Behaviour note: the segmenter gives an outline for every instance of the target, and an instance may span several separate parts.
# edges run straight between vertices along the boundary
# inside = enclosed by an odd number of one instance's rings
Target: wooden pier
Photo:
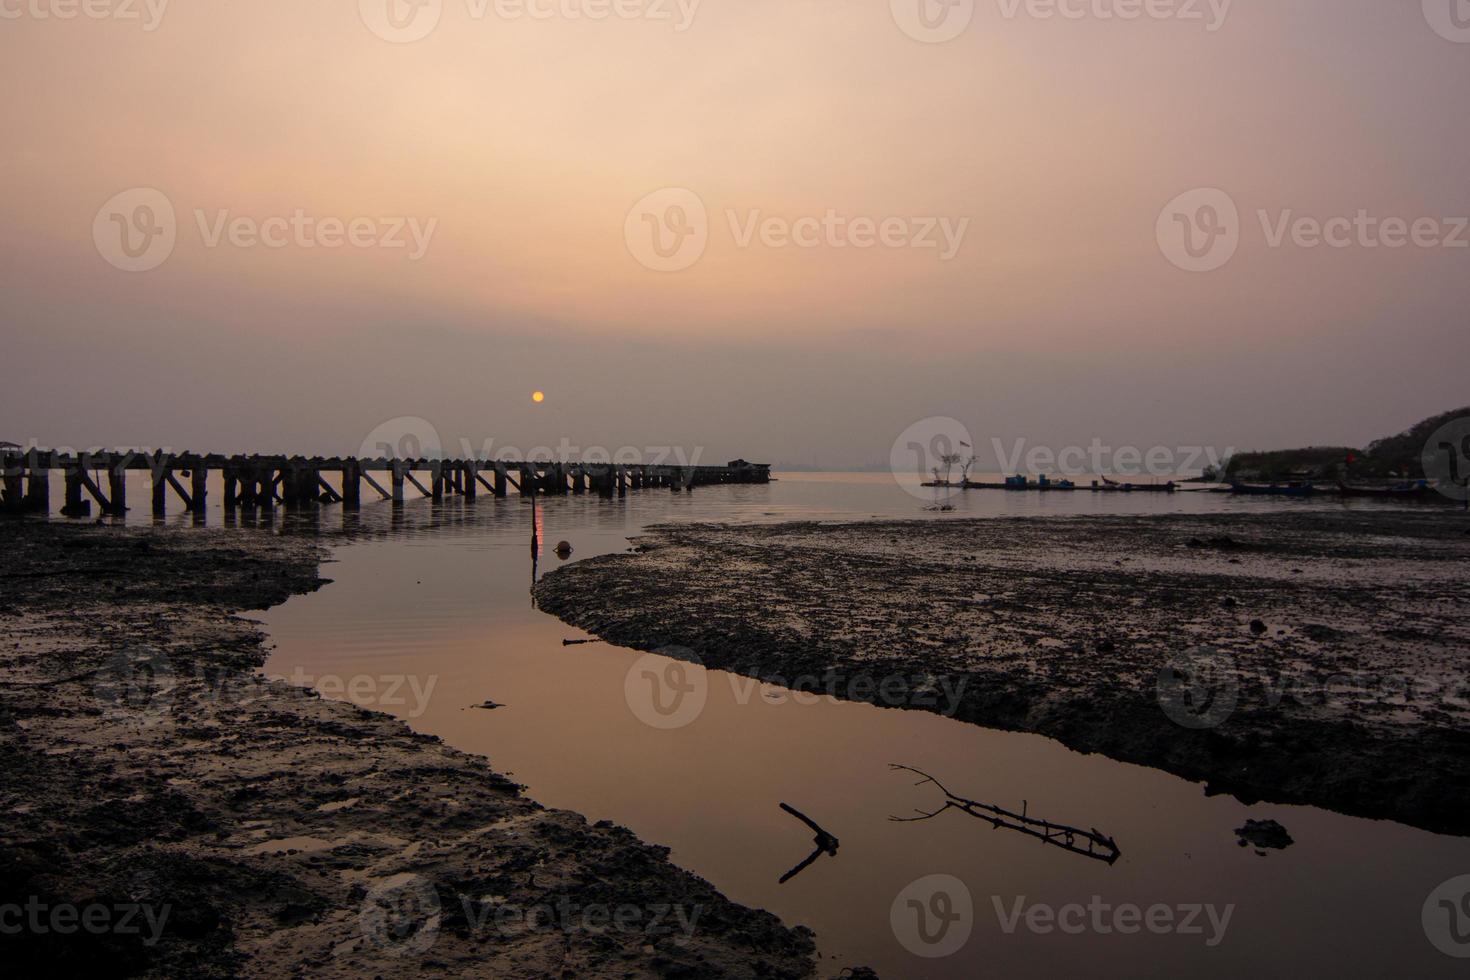
[[[696,466],[563,462],[514,462],[466,459],[329,458],[117,452],[65,454],[36,450],[0,452],[0,511],[15,514],[50,512],[50,480],[53,472],[59,473],[65,490],[61,514],[70,517],[91,517],[94,505],[102,516],[122,516],[128,511],[126,474],[134,470],[151,474],[151,510],[156,517],[165,516],[169,495],[176,497],[188,513],[205,514],[211,473],[222,476],[224,511],[290,509],[336,504],[349,511],[361,508],[364,486],[383,500],[400,506],[412,495],[440,502],[453,496],[472,502],[482,493],[494,497],[597,493],[605,497],[625,496],[630,490],[663,489],[686,492],[702,486],[770,483],[770,466],[737,460],[721,466]]]

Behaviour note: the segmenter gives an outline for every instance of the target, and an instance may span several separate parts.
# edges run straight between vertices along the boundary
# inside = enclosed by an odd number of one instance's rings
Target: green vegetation
[[[1268,452],[1237,453],[1229,460],[1226,469],[1228,479],[1248,481],[1334,480],[1417,479],[1424,477],[1422,455],[1427,439],[1441,427],[1457,418],[1470,416],[1470,406],[1441,414],[1422,421],[1401,434],[1377,440],[1364,449],[1345,447],[1316,447]]]

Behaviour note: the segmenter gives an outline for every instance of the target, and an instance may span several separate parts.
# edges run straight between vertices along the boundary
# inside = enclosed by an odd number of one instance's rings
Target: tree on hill
[[[1372,475],[1385,476],[1392,474],[1406,474],[1413,478],[1423,478],[1423,455],[1427,441],[1439,429],[1458,418],[1470,418],[1470,406],[1444,413],[1419,422],[1408,430],[1397,435],[1377,440],[1367,448],[1365,463],[1370,464],[1368,468]]]
[[[1314,447],[1266,452],[1239,453],[1230,459],[1226,472],[1227,478],[1232,480],[1284,482],[1304,479],[1322,481],[1341,479],[1424,479],[1423,455],[1427,441],[1442,427],[1459,418],[1470,419],[1470,406],[1430,417],[1399,434],[1374,441],[1365,450],[1346,447]]]

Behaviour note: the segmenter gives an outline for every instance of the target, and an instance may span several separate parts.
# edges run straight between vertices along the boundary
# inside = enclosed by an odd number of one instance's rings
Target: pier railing
[[[0,510],[9,513],[49,513],[51,473],[60,473],[65,489],[62,515],[74,517],[90,516],[94,503],[103,515],[119,516],[127,512],[127,474],[136,470],[151,474],[151,504],[154,515],[164,516],[170,494],[176,497],[187,511],[202,515],[208,502],[210,473],[221,475],[224,510],[292,508],[337,504],[348,510],[360,509],[364,489],[400,506],[411,493],[437,501],[456,496],[473,501],[481,492],[499,499],[514,494],[552,496],[593,493],[608,497],[625,495],[631,490],[664,488],[679,491],[722,484],[762,484],[770,482],[770,466],[737,460],[724,465],[706,466],[458,459],[423,459],[233,455],[178,453],[99,452],[67,454],[35,449],[0,454]]]

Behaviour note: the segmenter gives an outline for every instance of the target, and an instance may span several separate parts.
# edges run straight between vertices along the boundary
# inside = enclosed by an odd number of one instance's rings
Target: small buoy
[[[565,559],[573,553],[573,549],[571,545],[568,541],[563,540],[558,543],[554,550],[556,554],[559,558]]]

